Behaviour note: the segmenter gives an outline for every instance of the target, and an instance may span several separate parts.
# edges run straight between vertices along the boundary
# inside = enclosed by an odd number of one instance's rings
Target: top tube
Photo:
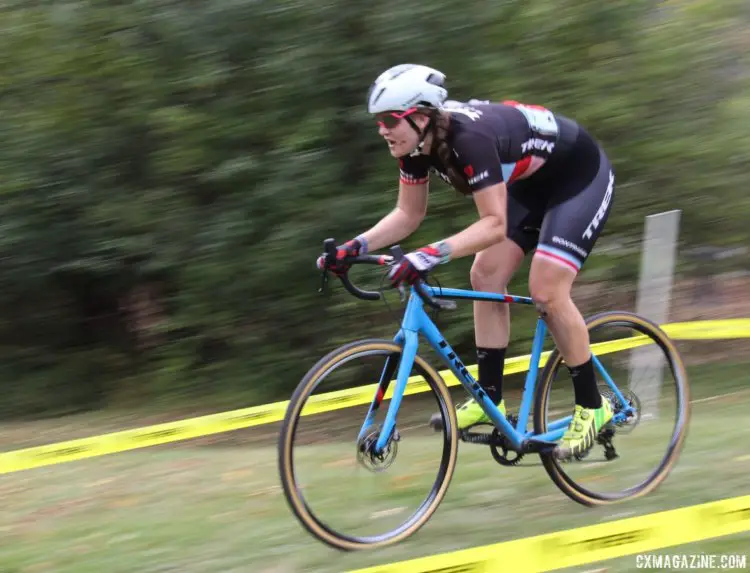
[[[418,279],[412,286],[415,293],[429,306],[436,309],[455,309],[455,302],[442,300],[448,298],[471,300],[482,300],[531,305],[535,304],[530,297],[498,293],[482,292],[474,290],[434,287]],[[364,255],[345,257],[342,262],[349,264],[363,264],[388,265],[399,261],[404,255],[403,251],[397,244],[391,247],[392,255]],[[346,272],[338,275],[345,288],[355,297],[365,300],[377,300],[383,297],[379,291],[367,291],[353,285]],[[336,256],[336,243],[334,239],[326,239],[324,243],[324,253],[326,257],[326,264],[332,263]],[[322,277],[323,283],[320,288],[321,293],[327,280],[327,274],[325,264],[322,268]]]
[[[510,303],[514,303],[530,305],[534,305],[533,301],[530,297],[498,293],[484,292],[466,289],[460,289],[439,287],[423,284],[423,288],[427,293],[436,298],[447,298],[492,301]]]

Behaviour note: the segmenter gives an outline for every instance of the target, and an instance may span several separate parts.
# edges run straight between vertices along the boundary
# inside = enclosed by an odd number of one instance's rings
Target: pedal
[[[572,451],[568,451],[562,450],[558,445],[551,453],[557,460],[563,463],[569,463],[580,462],[590,455],[591,449],[587,450],[583,452],[573,453]]]
[[[610,428],[605,427],[599,434],[597,437],[597,442],[604,447],[605,453],[605,458],[608,462],[619,457],[612,443],[612,439],[615,431]]]
[[[473,444],[486,445],[497,445],[497,440],[494,438],[492,433],[478,432],[470,432],[468,428],[459,432],[459,437],[462,441]],[[474,428],[477,426],[486,425],[492,428],[495,427],[487,424],[477,424],[469,428]]]
[[[487,426],[490,430],[494,429],[494,425],[485,423],[478,423],[480,424],[475,424],[463,430],[459,430],[459,437],[460,439],[469,443],[473,443],[489,445],[493,442],[491,438],[491,433],[474,433],[467,431],[478,426]],[[443,420],[441,415],[439,412],[432,415],[429,422],[429,426],[436,432],[440,432],[443,431]]]

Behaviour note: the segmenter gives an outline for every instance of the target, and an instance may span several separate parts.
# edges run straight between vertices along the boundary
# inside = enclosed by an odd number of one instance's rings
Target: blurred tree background
[[[541,104],[581,122],[603,143],[615,165],[619,184],[607,230],[580,280],[613,288],[636,282],[644,215],[681,208],[681,248],[747,246],[750,97],[750,5],[744,0],[607,0],[442,1],[380,2],[261,0],[127,0],[3,1],[0,40],[0,192],[0,320],[2,417],[52,415],[89,408],[189,400],[245,406],[284,398],[316,359],[339,343],[364,336],[393,336],[399,300],[389,294],[391,308],[350,298],[335,281],[329,299],[321,296],[314,262],[327,236],[342,241],[368,228],[395,205],[398,172],[364,107],[367,87],[380,71],[399,62],[422,62],[447,72],[451,98],[515,99]],[[434,178],[427,221],[403,246],[410,248],[454,233],[475,219],[474,206]],[[439,325],[471,363],[473,336],[471,304],[439,317]],[[440,284],[467,288],[470,258],[439,269]],[[513,326],[514,349],[528,349],[532,315]],[[382,276],[357,270],[368,286],[377,286]],[[511,288],[526,293],[526,274],[520,273]],[[677,272],[695,272],[695,264],[682,257]]]

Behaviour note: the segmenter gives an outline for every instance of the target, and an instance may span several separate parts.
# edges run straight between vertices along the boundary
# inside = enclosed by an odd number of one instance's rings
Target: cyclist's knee
[[[487,256],[483,253],[479,253],[475,258],[470,271],[470,280],[473,290],[484,291],[504,292],[508,282],[513,272],[512,268],[493,257]]]
[[[508,283],[524,257],[524,252],[514,243],[508,240],[477,253],[470,271],[470,280],[473,289],[481,291],[504,292]]]
[[[564,307],[570,300],[570,292],[559,288],[554,288],[554,285],[541,285],[534,287],[530,287],[530,293],[538,312],[542,315],[555,315],[561,307]]]
[[[536,305],[538,310],[543,314],[554,314],[557,308],[561,305],[567,304],[571,298],[571,283],[567,280],[561,280],[543,273],[532,273],[529,282],[529,287],[530,295]]]

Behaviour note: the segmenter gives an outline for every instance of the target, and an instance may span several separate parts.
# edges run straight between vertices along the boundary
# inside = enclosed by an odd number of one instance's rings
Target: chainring
[[[504,435],[491,423],[478,423],[460,432],[459,436],[462,441],[473,444],[489,446],[493,458],[501,465],[510,467],[518,464],[522,459],[524,454],[517,452],[509,447],[508,443]],[[474,432],[468,431],[481,426],[486,426],[493,430],[490,432]],[[507,417],[510,424],[515,426],[518,417],[510,413]]]
[[[518,465],[524,456],[523,452],[518,452],[510,448],[504,435],[495,427],[492,432],[492,441],[490,444],[491,453],[496,462],[503,466],[510,467]],[[518,418],[515,414],[509,414],[507,417],[509,423],[514,426],[517,424]]]

